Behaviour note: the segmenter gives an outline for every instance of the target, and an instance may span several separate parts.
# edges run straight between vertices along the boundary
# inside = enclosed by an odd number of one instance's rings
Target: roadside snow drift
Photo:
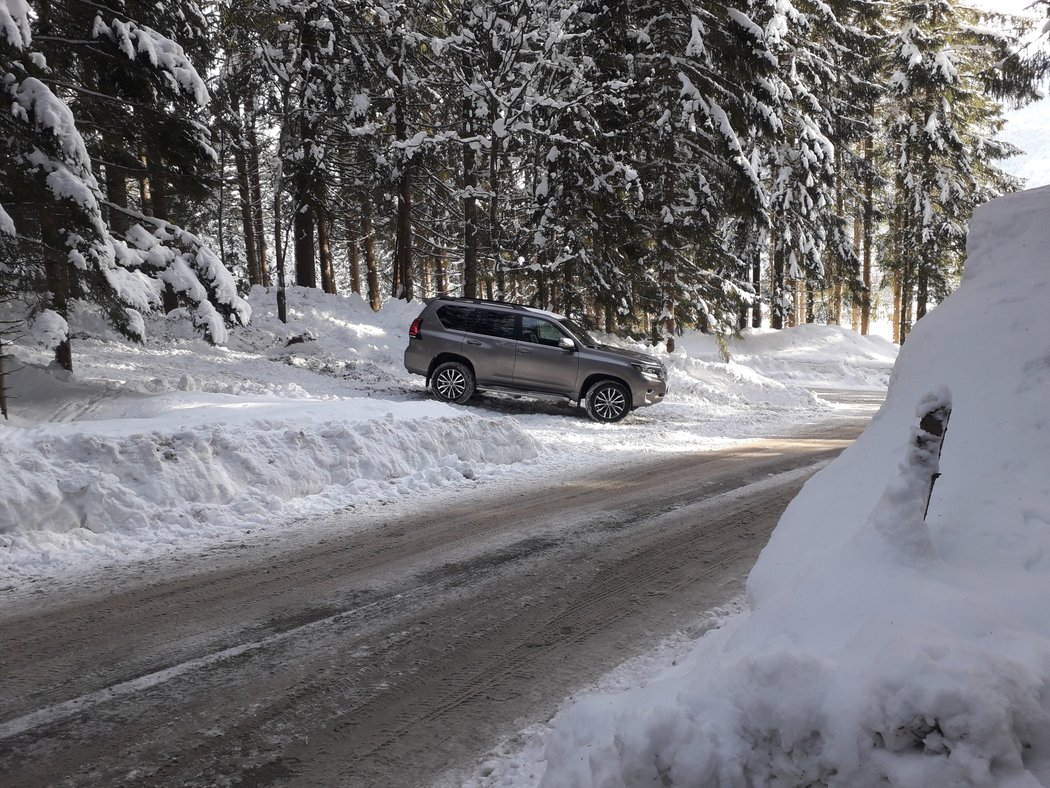
[[[1009,196],[980,208],[971,226],[966,273],[960,289],[919,323],[899,355],[886,404],[860,441],[810,481],[788,509],[748,580],[749,611],[698,641],[690,657],[660,680],[627,694],[589,697],[563,712],[548,743],[545,786],[741,786],[750,785],[909,786],[1033,786],[1050,784],[1050,341],[1050,187]],[[922,520],[927,489],[922,464],[937,460],[910,449],[920,403],[951,400],[952,412],[927,520]]]
[[[513,421],[482,412],[466,412],[411,393],[400,360],[407,327],[420,305],[395,303],[379,317],[356,296],[344,298],[293,290],[290,325],[277,322],[271,296],[256,288],[253,324],[235,330],[228,348],[207,346],[178,315],[154,321],[146,345],[125,342],[84,314],[75,318],[76,375],[30,363],[10,376],[13,423],[0,422],[0,575],[11,580],[151,555],[166,549],[192,549],[215,539],[242,538],[247,533],[355,505],[409,496],[490,476],[497,468],[536,459],[541,447]],[[19,349],[33,359],[31,346]]]
[[[118,554],[140,542],[185,543],[224,526],[247,531],[283,517],[288,520],[398,493],[424,492],[427,488],[476,477],[475,465],[513,463],[537,456],[536,444],[510,422],[461,415],[438,403],[419,404],[396,419],[388,403],[363,400],[346,403],[300,403],[294,418],[279,412],[289,406],[259,399],[230,401],[215,397],[211,404],[220,414],[224,406],[234,408],[228,419],[193,424],[194,419],[141,425],[149,431],[127,432],[128,424],[100,421],[78,424],[74,430],[55,425],[26,430],[6,442],[0,477],[0,522],[17,524],[16,531],[0,534],[0,547],[20,547],[29,569],[35,562],[27,550],[38,549],[38,559],[51,560],[55,549],[111,548]],[[201,398],[195,396],[190,407],[201,408]]]

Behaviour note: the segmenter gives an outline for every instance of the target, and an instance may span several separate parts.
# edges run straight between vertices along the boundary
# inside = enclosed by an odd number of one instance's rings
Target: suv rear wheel
[[[476,392],[475,376],[468,366],[459,362],[445,362],[435,368],[431,377],[431,388],[436,398],[444,402],[464,403]]]
[[[630,392],[620,383],[610,380],[605,380],[597,383],[590,388],[585,399],[585,408],[589,417],[595,421],[608,423],[620,421],[630,412]]]

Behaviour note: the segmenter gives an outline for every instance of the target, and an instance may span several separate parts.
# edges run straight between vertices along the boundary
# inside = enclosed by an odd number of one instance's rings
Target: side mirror
[[[571,352],[576,350],[576,344],[574,340],[568,337],[562,337],[558,340],[558,345],[560,348]]]

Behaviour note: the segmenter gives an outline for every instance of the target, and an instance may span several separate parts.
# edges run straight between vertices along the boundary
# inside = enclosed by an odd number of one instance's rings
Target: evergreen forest
[[[95,310],[129,338],[143,338],[148,314],[183,309],[210,341],[222,344],[230,327],[251,319],[244,296],[252,286],[268,287],[282,312],[289,285],[360,294],[377,310],[386,299],[420,299],[443,293],[526,303],[570,315],[592,328],[673,344],[685,328],[723,334],[752,326],[828,322],[866,332],[880,303],[898,340],[955,286],[964,260],[967,225],[975,206],[1023,185],[999,168],[1017,150],[998,138],[1006,111],[1038,99],[1050,64],[1038,20],[978,10],[955,0],[468,0],[0,0],[0,340],[24,330],[49,339],[59,365],[74,366],[67,319],[74,307]]]

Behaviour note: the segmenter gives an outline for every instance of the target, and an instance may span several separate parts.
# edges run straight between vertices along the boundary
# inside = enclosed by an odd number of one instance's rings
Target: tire
[[[470,368],[461,362],[444,362],[434,369],[431,378],[431,389],[435,397],[440,401],[460,404],[466,402],[475,393],[476,385],[474,374]]]
[[[631,394],[625,386],[612,380],[605,380],[597,383],[590,388],[585,399],[585,408],[588,415],[592,420],[602,423],[611,423],[621,421],[631,410]]]

